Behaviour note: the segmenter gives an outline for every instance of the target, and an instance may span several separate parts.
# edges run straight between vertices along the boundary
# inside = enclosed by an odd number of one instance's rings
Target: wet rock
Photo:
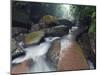
[[[94,53],[96,54],[96,33],[89,33],[89,35],[91,47]]]
[[[35,32],[31,32],[25,35],[24,42],[25,45],[27,46],[31,45],[36,44],[41,40],[44,35],[44,31],[37,31]]]
[[[11,52],[13,52],[17,47],[16,46],[16,42],[13,38],[11,41]]]
[[[95,49],[95,44],[94,46],[95,42],[96,41],[91,40],[94,38],[92,37],[90,38],[91,35],[89,33],[85,33],[83,34],[79,37],[78,42],[81,48],[82,48],[85,55],[86,59],[92,62],[94,66],[95,69],[96,65],[96,57],[95,53],[93,49],[94,49]],[[94,47],[94,48],[93,48],[93,47]]]
[[[55,26],[51,28],[49,28],[45,30],[46,36],[54,36],[55,37],[56,36],[60,37],[65,35],[68,34],[69,29],[67,28],[69,27],[62,25],[58,25],[60,26]]]
[[[66,25],[69,29],[73,26],[75,26],[72,22],[66,19],[58,19],[57,21],[58,25]]]
[[[12,65],[11,73],[13,74],[24,73],[28,73],[29,68],[34,64],[34,63],[32,59],[28,59],[18,64]]]
[[[41,23],[45,23],[44,26],[45,27],[51,27],[56,25],[56,19],[58,19],[54,16],[50,15],[46,15],[42,17],[39,22]]]
[[[31,30],[29,31],[38,31],[42,29],[48,28],[54,26],[58,25],[56,24],[56,20],[54,16],[48,15],[43,16],[40,20],[39,23],[35,24],[32,24]]]
[[[27,33],[28,30],[24,28],[18,27],[12,27],[12,38],[16,39],[17,42],[19,42],[23,41],[25,33]]]
[[[16,39],[12,39],[11,42],[11,54],[12,52],[11,56],[12,54],[12,60],[18,57],[25,55],[25,52],[23,50],[18,44],[15,40]]]
[[[15,37],[20,33],[26,33],[28,30],[26,28],[16,27],[12,27],[12,36]]]
[[[36,31],[40,30],[40,28],[39,24],[35,24],[33,25],[32,26],[30,32]]]
[[[51,63],[56,67],[58,62],[60,50],[60,40],[58,39],[56,39],[52,44],[48,51],[46,55],[47,55],[47,59],[50,60]]]
[[[15,37],[14,37],[18,43],[25,41],[24,40],[25,33],[24,35],[24,33],[20,33]]]
[[[26,53],[24,53],[26,52],[19,48],[16,48],[14,52],[12,54],[12,60],[14,60],[16,58],[20,57],[25,56]]]
[[[41,30],[42,29],[46,28],[46,24],[44,23],[40,23],[36,24],[33,24],[31,28],[30,32],[37,31]]]

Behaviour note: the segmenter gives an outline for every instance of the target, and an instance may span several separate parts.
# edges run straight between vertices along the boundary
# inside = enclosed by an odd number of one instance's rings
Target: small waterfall
[[[69,31],[68,35],[63,36],[61,40],[61,50],[64,50],[68,45],[69,47],[71,43],[76,40],[76,39],[78,28],[77,26],[73,26]]]
[[[29,59],[29,58],[33,59],[33,63],[34,62],[32,66],[30,68],[28,72],[42,72],[53,71],[57,70],[53,67],[54,66],[50,64],[46,59],[46,52],[47,54],[49,47],[50,49],[51,43],[56,39],[60,37],[47,37],[49,38],[45,38],[45,42],[41,43],[38,45],[32,46],[24,49],[26,52],[26,56],[22,58],[23,57],[19,58],[16,58],[16,59],[12,61],[12,63],[16,63],[23,62],[25,60]]]
[[[40,56],[37,56],[34,60],[34,64],[29,70],[29,72],[42,72],[55,71],[55,68],[47,61],[46,60],[46,56],[44,55]]]

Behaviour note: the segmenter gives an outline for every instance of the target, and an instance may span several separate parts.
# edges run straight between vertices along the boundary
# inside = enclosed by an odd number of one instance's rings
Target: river
[[[45,42],[41,43],[38,45],[32,46],[24,49],[24,50],[26,53],[25,57],[23,57],[17,58],[12,61],[12,63],[19,63],[31,58],[33,61],[33,65],[31,65],[31,66],[27,72],[45,72],[52,71],[56,71],[56,69],[51,63],[46,60],[46,52],[47,54],[49,47],[50,49],[51,44],[54,40],[60,38],[58,37],[47,37],[49,38],[45,38]]]

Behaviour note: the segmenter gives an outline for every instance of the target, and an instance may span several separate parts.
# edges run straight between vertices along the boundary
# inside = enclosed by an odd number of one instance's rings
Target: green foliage
[[[73,15],[75,18],[76,19],[83,18],[85,16],[91,16],[92,20],[91,25],[89,29],[89,32],[96,32],[96,7],[95,6],[91,6],[77,5],[72,5],[71,12],[72,10]]]
[[[90,6],[78,5],[72,5],[72,9],[71,10],[75,9],[73,10],[75,10],[73,13],[74,16],[79,16],[80,18],[86,16],[90,16],[94,13],[92,12],[96,12],[96,10],[95,6]]]
[[[89,28],[89,32],[96,32],[96,12],[94,12],[91,17],[92,17],[91,27]]]

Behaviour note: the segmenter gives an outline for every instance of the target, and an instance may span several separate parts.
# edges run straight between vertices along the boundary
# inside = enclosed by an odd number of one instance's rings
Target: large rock
[[[40,30],[40,28],[39,24],[33,24],[30,31],[31,32]]]
[[[58,59],[59,59],[60,49],[60,41],[61,40],[57,39],[52,43],[52,45],[49,49],[46,55],[47,55],[48,61],[49,59],[51,63],[56,67],[57,67]]]
[[[50,27],[55,26],[55,25],[57,18],[54,16],[50,15],[47,15],[43,16],[40,20],[40,24],[41,22],[46,24],[45,27]]]
[[[18,57],[25,55],[25,52],[23,50],[15,40],[16,39],[12,39],[11,42],[11,50],[12,60]]]
[[[94,53],[96,54],[96,33],[89,33],[89,35],[91,47]]]
[[[43,16],[40,20],[39,23],[35,24],[32,24],[31,31],[38,31],[42,29],[49,28],[57,25],[56,22],[56,18],[54,16],[48,15]]]
[[[66,19],[58,19],[57,21],[58,25],[66,25],[70,30],[72,26],[75,26],[75,24],[70,21]]]
[[[69,29],[67,28],[69,27],[62,25],[58,25],[60,26],[55,26],[51,28],[49,28],[45,30],[46,36],[52,36],[56,37],[56,36],[60,37],[64,35],[68,34]]]
[[[26,28],[16,27],[12,27],[12,38],[16,39],[17,42],[19,42],[23,41],[25,33],[27,33],[28,30]]]
[[[13,53],[17,47],[16,46],[16,41],[13,39],[11,39],[11,52]]]
[[[46,28],[46,24],[44,23],[40,23],[36,24],[32,24],[32,26],[30,32],[37,31],[38,31],[42,29]]]
[[[19,73],[28,73],[29,70],[34,63],[32,59],[28,59],[18,64],[12,65],[11,73],[15,75]]]
[[[95,69],[96,67],[96,55],[94,50],[96,49],[95,46],[95,35],[91,35],[90,33],[85,33],[83,34],[79,37],[78,42],[81,48],[82,48],[86,58],[88,59],[86,60],[90,60],[93,64]]]
[[[26,28],[18,27],[12,27],[12,37],[16,37],[18,34],[22,33],[26,33],[28,30]]]
[[[24,44],[27,45],[31,45],[36,44],[42,39],[44,35],[44,31],[35,31],[37,32],[32,32],[25,35]]]

